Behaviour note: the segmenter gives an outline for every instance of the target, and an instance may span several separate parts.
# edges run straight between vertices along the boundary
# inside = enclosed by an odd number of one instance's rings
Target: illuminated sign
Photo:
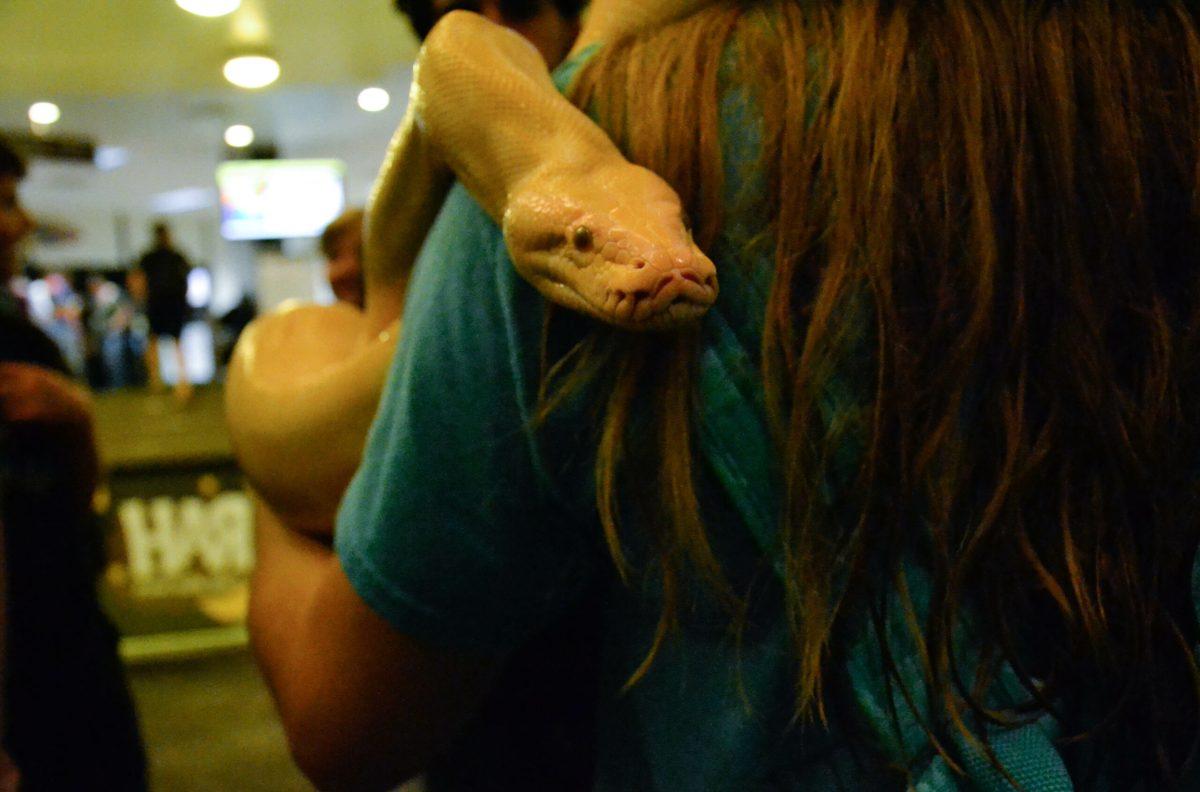
[[[254,508],[251,499],[243,491],[223,492],[207,501],[195,496],[183,497],[126,498],[117,506],[117,517],[124,539],[133,595],[144,598],[202,596],[221,592],[246,579],[254,566]]]

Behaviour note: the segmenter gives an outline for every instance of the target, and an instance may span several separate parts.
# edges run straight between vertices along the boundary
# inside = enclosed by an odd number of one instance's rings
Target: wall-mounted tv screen
[[[285,159],[281,160],[241,160],[222,163],[217,168],[216,177],[220,198],[221,219],[220,232],[227,240],[257,240],[316,236],[343,211],[345,201],[343,182],[345,167],[341,161],[329,159]]]

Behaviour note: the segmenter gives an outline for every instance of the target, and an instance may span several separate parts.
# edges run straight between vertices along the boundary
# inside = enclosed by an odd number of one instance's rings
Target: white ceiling
[[[416,44],[410,29],[388,0],[244,0],[241,9],[225,18],[207,19],[186,13],[169,0],[2,0],[0,8],[0,130],[28,131],[27,109],[33,101],[50,100],[61,106],[62,118],[49,132],[92,138],[98,145],[122,148],[129,157],[123,166],[106,172],[90,164],[35,161],[23,189],[24,202],[43,219],[71,223],[74,217],[111,213],[139,216],[163,211],[172,197],[199,208],[207,193],[214,204],[213,169],[228,154],[221,137],[229,123],[249,123],[260,140],[274,141],[283,157],[332,157],[346,160],[348,201],[359,204],[365,197],[388,140],[403,111]],[[282,63],[279,82],[259,92],[230,87],[220,74],[224,59],[251,46],[267,50]],[[381,113],[365,113],[355,105],[358,91],[377,84],[392,92],[392,105]]]

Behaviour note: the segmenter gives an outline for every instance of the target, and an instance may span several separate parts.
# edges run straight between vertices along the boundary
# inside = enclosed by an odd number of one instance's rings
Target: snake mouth
[[[530,282],[549,300],[572,310],[587,314],[600,321],[631,331],[668,331],[699,320],[715,302],[717,291],[715,274],[703,280],[696,273],[674,271],[664,274],[647,288],[620,288],[605,285],[602,278],[597,278],[598,273],[577,269],[566,269],[543,261],[537,270],[524,273]]]
[[[718,292],[715,273],[706,273],[680,268],[659,275],[656,280],[641,288],[610,288],[606,294],[605,307],[614,323],[634,329],[667,329],[699,319],[714,303]]]

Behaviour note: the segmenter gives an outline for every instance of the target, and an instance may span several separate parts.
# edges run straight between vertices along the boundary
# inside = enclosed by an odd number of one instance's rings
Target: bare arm
[[[482,697],[491,679],[491,664],[485,660],[429,647],[396,632],[359,599],[328,546],[284,528],[270,512],[260,508],[257,567],[254,574],[249,620],[254,651],[276,701],[296,764],[321,789],[386,790],[423,769],[446,744]]]

